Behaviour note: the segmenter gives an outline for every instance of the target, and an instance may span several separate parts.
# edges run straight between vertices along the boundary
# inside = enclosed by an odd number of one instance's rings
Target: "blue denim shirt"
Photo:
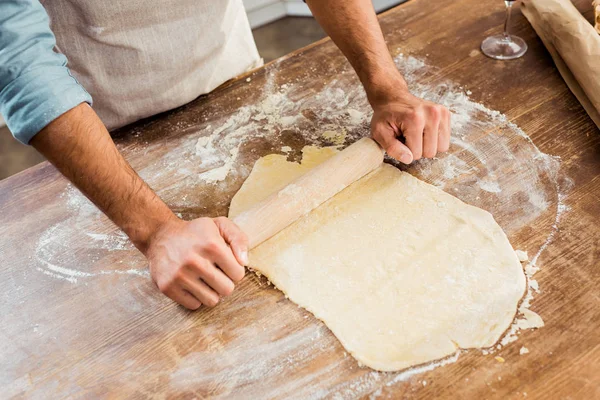
[[[83,102],[91,104],[92,100],[89,94],[70,73],[65,56],[54,51],[56,43],[55,38],[49,26],[49,18],[44,8],[38,0],[0,0],[0,111],[16,139],[26,144],[42,129],[59,116]]]

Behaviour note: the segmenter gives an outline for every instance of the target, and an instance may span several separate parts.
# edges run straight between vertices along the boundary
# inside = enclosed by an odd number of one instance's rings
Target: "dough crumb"
[[[426,386],[427,385],[427,381],[425,380],[423,380],[422,383],[423,386]]]
[[[533,289],[535,291],[539,293],[539,285],[537,281],[535,280],[530,279],[528,283],[529,287]]]
[[[500,363],[504,363],[505,361],[505,359],[504,358],[500,356],[496,356],[495,358],[497,362],[498,361]]]
[[[528,309],[521,310],[523,315],[524,319],[518,320],[517,322],[520,329],[524,329],[539,328],[544,326],[544,323],[541,317],[536,313]]]
[[[251,78],[249,76],[246,80],[246,82],[251,82]]]
[[[523,355],[529,353],[529,350],[525,347],[524,346],[522,347],[521,348],[519,352],[520,355]]]
[[[539,268],[531,265],[529,265],[525,268],[525,272],[528,277],[532,277],[533,275],[539,271]]]
[[[347,112],[349,116],[350,122],[353,125],[357,125],[361,123],[365,116],[363,113],[357,110],[352,109],[348,109]]]
[[[344,144],[346,137],[346,132],[343,128],[342,130],[338,131],[329,130],[322,133],[321,137],[326,140],[338,146]]]
[[[292,148],[289,146],[283,146],[282,148],[281,146],[281,151],[285,153],[288,153],[292,151]]]
[[[520,250],[516,250],[515,252],[520,262],[523,262],[528,261],[528,253],[525,251]]]

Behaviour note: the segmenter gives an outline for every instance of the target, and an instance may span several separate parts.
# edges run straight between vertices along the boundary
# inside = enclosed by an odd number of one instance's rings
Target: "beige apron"
[[[243,5],[240,0],[41,0],[50,17],[51,28],[56,36],[58,50],[67,57],[70,70],[93,97],[93,107],[109,130],[114,129],[140,119],[180,106],[212,90],[227,80],[261,64]]]

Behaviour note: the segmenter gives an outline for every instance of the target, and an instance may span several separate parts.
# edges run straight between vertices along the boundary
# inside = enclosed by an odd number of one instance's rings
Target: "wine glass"
[[[506,10],[506,17],[504,25],[504,32],[501,34],[488,37],[482,42],[481,47],[482,52],[487,56],[495,59],[506,60],[514,59],[523,56],[527,50],[527,45],[524,40],[519,37],[508,34],[508,29],[510,21],[512,7],[515,0],[505,0]]]

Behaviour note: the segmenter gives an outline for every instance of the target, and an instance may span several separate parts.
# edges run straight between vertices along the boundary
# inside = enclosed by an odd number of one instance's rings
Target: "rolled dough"
[[[470,205],[389,165],[383,165],[250,252],[250,266],[264,275],[291,300],[312,313],[326,324],[349,352],[360,362],[376,370],[394,371],[449,356],[459,349],[489,347],[495,344],[515,317],[518,303],[524,293],[526,281],[521,265],[505,234],[488,212]],[[291,181],[335,153],[333,148],[304,147],[302,164],[285,161],[287,156],[269,155],[258,160],[250,175],[232,201],[229,216],[233,217],[274,192],[281,190]]]

